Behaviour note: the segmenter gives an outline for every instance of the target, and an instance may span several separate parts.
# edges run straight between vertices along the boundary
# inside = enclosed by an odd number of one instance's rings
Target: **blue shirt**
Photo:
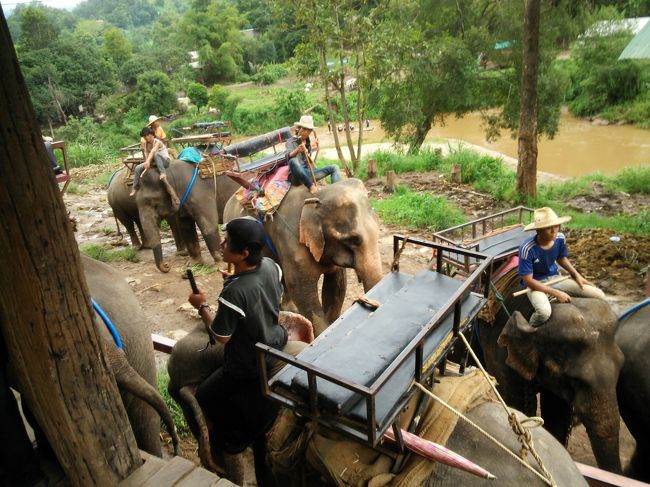
[[[548,249],[544,249],[539,246],[537,242],[537,234],[525,240],[519,247],[519,254],[518,275],[521,277],[532,274],[535,280],[543,280],[558,274],[558,270],[557,259],[568,256],[568,251],[564,234],[558,233],[556,238],[553,243],[552,247]]]

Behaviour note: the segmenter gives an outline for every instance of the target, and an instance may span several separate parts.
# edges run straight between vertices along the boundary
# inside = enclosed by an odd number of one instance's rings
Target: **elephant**
[[[620,322],[617,328],[615,338],[625,357],[625,361],[621,370],[617,389],[619,405],[622,418],[636,441],[636,448],[625,474],[645,482],[650,482],[650,465],[646,462],[650,455],[650,420],[647,413],[647,406],[650,401],[650,380],[646,372],[650,369],[650,359],[647,352],[650,348],[650,305],[647,305],[624,317]]]
[[[519,289],[519,279],[510,279],[509,288],[501,293],[507,297],[498,312],[493,324],[479,320],[479,340],[487,370],[496,378],[501,393],[508,404],[530,416],[536,415],[537,407],[536,393],[540,391],[540,405],[546,428],[561,442],[566,445],[575,416],[583,422],[589,436],[593,452],[599,467],[617,473],[621,472],[619,452],[619,413],[616,395],[616,386],[624,356],[615,341],[616,317],[608,302],[591,298],[571,298],[571,303],[553,303],[551,318],[538,328],[531,327],[526,319],[532,312],[532,306],[525,295],[512,298],[512,292]]]
[[[82,261],[91,296],[110,319],[117,330],[123,346],[123,351],[118,348],[113,337],[100,316],[94,313],[94,321],[103,340],[105,356],[114,375],[139,448],[157,456],[161,456],[160,431],[160,418],[164,422],[172,437],[175,454],[178,454],[179,440],[171,414],[157,388],[156,371],[150,325],[131,288],[120,274],[109,266],[103,263],[82,255]]]
[[[148,249],[152,248],[143,230],[141,223],[137,205],[135,199],[129,196],[130,189],[127,185],[126,181],[128,173],[127,168],[122,168],[116,171],[109,182],[107,193],[108,202],[112,209],[115,217],[118,221],[124,225],[130,237],[132,246],[137,249]],[[185,248],[185,242],[180,238],[176,214],[166,218],[171,229],[178,253],[183,252]],[[136,225],[142,239],[142,241],[136,231]]]
[[[222,174],[215,178],[203,179],[197,175],[189,193],[186,193],[195,173],[195,165],[179,160],[174,160],[166,170],[167,180],[181,200],[182,206],[179,210],[175,209],[166,188],[161,182],[157,170],[151,168],[141,176],[141,186],[135,197],[145,238],[152,246],[156,267],[162,272],[169,272],[170,268],[163,258],[159,232],[157,224],[160,218],[169,218],[177,214],[180,237],[185,241],[189,255],[197,261],[201,261],[201,254],[195,224],[199,227],[210,253],[216,262],[220,261],[220,238],[218,224],[222,222],[223,209],[227,200],[239,186],[230,178]]]
[[[302,436],[279,422],[271,430],[275,436],[285,435],[289,440],[276,443],[276,437],[269,438],[271,453],[269,457],[278,485],[307,485],[315,487],[329,485],[367,485],[400,487],[415,485],[425,485],[429,487],[469,487],[490,485],[490,481],[453,467],[431,461],[414,454],[403,464],[403,468],[396,476],[392,471],[395,460],[320,426],[316,428],[293,415],[287,415],[285,410],[280,417],[286,425],[293,423],[302,429]],[[547,485],[544,481],[524,467],[504,451],[491,442],[469,423],[459,420],[452,429],[444,446],[485,469],[496,477],[494,485],[510,487]],[[552,435],[542,428],[531,428],[531,434],[536,451],[557,486],[584,486],[588,485],[567,452]],[[521,446],[509,423],[508,417],[499,403],[480,401],[471,404],[470,409],[463,414],[470,421],[480,427],[516,455]],[[534,459],[528,454],[527,463],[540,471]],[[433,404],[431,400],[420,416],[423,420]],[[304,453],[295,455],[303,442],[310,442],[303,449]],[[515,412],[520,423],[525,416],[519,412]],[[302,484],[296,481],[302,474],[306,478]],[[273,448],[277,443],[282,448],[276,452]],[[304,464],[309,467],[300,473]]]
[[[175,344],[168,361],[167,368],[169,374],[168,393],[180,405],[189,427],[197,440],[199,457],[203,466],[208,469],[216,472],[223,471],[215,465],[217,454],[210,446],[210,430],[202,411],[194,395],[199,384],[224,364],[224,345],[217,342],[209,346],[209,337],[205,326],[201,323]],[[289,331],[289,340],[283,351],[295,356],[309,343],[314,340],[312,325],[303,317],[292,312],[280,311],[279,322]],[[253,445],[256,452],[256,468],[260,466],[259,461],[266,456],[258,449],[264,445]],[[276,368],[283,364],[277,363]]]
[[[264,221],[264,227],[272,245],[271,256],[277,260],[282,268],[287,297],[295,304],[297,311],[313,323],[316,337],[340,315],[346,291],[345,268],[354,268],[366,292],[382,278],[382,267],[379,249],[379,229],[378,220],[370,205],[364,185],[359,179],[348,179],[337,183],[321,187],[315,197],[303,186],[292,186],[271,219]],[[225,222],[248,213],[236,198],[232,197],[226,204],[224,215]],[[318,282],[323,274],[322,293],[322,304],[318,297]]]

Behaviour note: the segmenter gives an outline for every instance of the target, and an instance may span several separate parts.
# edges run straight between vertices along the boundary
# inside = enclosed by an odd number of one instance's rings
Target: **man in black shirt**
[[[274,420],[278,409],[276,405],[262,396],[258,373],[255,344],[260,342],[281,350],[286,345],[288,337],[285,329],[277,323],[282,290],[281,281],[282,274],[278,265],[270,259],[261,257],[265,234],[262,225],[252,217],[236,218],[226,225],[226,236],[222,242],[223,260],[234,265],[234,274],[225,277],[224,286],[218,299],[219,305],[216,315],[212,313],[204,295],[200,293],[190,295],[189,302],[194,306],[216,340],[225,344],[224,353],[225,363],[197,387],[196,398],[213,425],[214,438],[210,441],[229,454],[238,454],[261,437]]]

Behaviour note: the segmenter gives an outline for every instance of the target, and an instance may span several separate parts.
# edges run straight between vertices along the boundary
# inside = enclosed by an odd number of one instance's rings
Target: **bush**
[[[406,154],[398,152],[386,151],[376,151],[363,158],[356,176],[362,179],[367,179],[367,161],[370,159],[376,159],[378,176],[381,177],[391,170],[397,173],[430,171],[438,169],[443,165],[443,156],[427,148],[426,148],[421,150],[416,154]]]
[[[460,164],[461,170],[462,182],[472,185],[476,190],[489,193],[498,201],[511,200],[514,198],[514,190],[516,178],[515,172],[506,167],[501,159],[486,155],[481,155],[474,151],[460,147],[450,152],[445,162],[449,169],[449,177],[452,164]]]
[[[145,113],[154,113],[161,114],[171,112],[176,109],[177,103],[176,95],[172,86],[172,84],[167,75],[159,71],[152,71],[143,74],[138,77],[136,90],[138,99],[138,105],[141,111]]]
[[[302,90],[298,89],[287,90],[279,90],[275,98],[275,114],[277,126],[289,125],[300,119],[306,108],[309,106],[306,93]]]
[[[262,67],[256,74],[251,77],[254,82],[259,85],[269,85],[288,75],[288,71],[283,65],[279,64],[267,64]]]

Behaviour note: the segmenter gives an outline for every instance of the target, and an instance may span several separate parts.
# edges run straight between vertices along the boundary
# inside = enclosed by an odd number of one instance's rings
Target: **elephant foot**
[[[188,249],[177,249],[176,254],[178,256],[188,256],[189,254],[190,253],[186,250]]]
[[[164,262],[162,262],[158,264],[157,267],[160,272],[167,273],[171,270],[171,268],[168,263]]]
[[[224,465],[226,472],[226,478],[232,482],[236,485],[244,485],[244,459],[242,453],[236,454],[230,454],[224,452]]]

